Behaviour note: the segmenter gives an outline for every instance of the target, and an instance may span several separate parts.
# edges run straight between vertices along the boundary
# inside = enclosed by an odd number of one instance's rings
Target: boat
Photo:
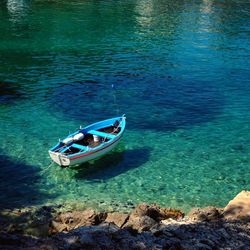
[[[52,160],[56,163],[62,167],[66,167],[90,161],[98,158],[108,153],[118,144],[121,139],[125,129],[126,123],[126,119],[125,115],[113,118],[101,121],[79,129],[75,132],[71,134],[64,139],[59,141],[54,147],[49,150],[49,154]]]

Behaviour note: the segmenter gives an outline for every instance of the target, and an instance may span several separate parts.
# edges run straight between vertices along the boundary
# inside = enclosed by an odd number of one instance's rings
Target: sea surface
[[[63,203],[81,203],[97,209],[127,209],[141,202],[157,203],[163,206],[180,208],[187,211],[192,207],[212,205],[223,206],[241,190],[250,188],[250,4],[247,0],[74,0],[1,0],[0,5],[0,208]],[[62,169],[51,161],[47,152],[52,146],[79,127],[125,113],[127,117],[127,129],[121,142],[113,152],[99,160],[71,168]]]

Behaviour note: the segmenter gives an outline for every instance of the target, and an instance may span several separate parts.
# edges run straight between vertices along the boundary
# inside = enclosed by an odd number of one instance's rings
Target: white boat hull
[[[126,118],[123,114],[123,116],[109,119],[99,122],[90,125],[75,132],[71,134],[67,137],[61,142],[61,141],[55,146],[49,150],[49,154],[52,160],[59,165],[64,167],[79,164],[93,160],[101,157],[111,151],[119,142],[124,132],[126,123]]]
[[[49,154],[52,160],[56,163],[61,166],[65,166],[65,167],[70,165],[70,161],[68,157],[63,155],[63,154],[51,151],[49,151]]]
[[[65,167],[80,164],[99,158],[103,156],[115,148],[119,142],[121,138],[121,136],[114,141],[110,144],[104,145],[104,147],[96,151],[94,149],[87,152],[83,152],[83,154],[81,155],[69,157],[60,153],[49,151],[49,154],[52,160],[59,165]]]

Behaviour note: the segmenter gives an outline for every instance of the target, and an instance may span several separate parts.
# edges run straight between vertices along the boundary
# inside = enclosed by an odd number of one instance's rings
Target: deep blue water
[[[189,207],[212,205],[223,206],[239,191],[250,188],[250,62],[250,5],[248,1],[229,0],[225,1],[200,0],[190,1],[180,0],[176,1],[146,0],[113,1],[77,0],[71,1],[8,0],[0,2],[0,142],[0,201],[1,207],[17,207],[27,205],[67,202],[74,203],[79,201],[96,208],[114,209],[142,202],[156,202],[161,205],[178,207],[188,211]],[[46,151],[59,140],[78,127],[124,113],[127,117],[127,130],[121,143],[113,152],[101,160],[70,169],[62,169],[52,164]]]

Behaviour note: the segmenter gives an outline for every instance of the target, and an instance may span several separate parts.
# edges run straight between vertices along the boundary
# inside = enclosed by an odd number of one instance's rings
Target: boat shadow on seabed
[[[119,175],[128,171],[135,168],[139,167],[149,160],[151,148],[149,147],[140,147],[142,148],[132,149],[126,150],[119,152],[114,151],[101,158],[96,160],[93,162],[88,162],[77,166],[71,167],[75,172],[75,179],[85,179],[93,181],[99,181],[106,180]]]

